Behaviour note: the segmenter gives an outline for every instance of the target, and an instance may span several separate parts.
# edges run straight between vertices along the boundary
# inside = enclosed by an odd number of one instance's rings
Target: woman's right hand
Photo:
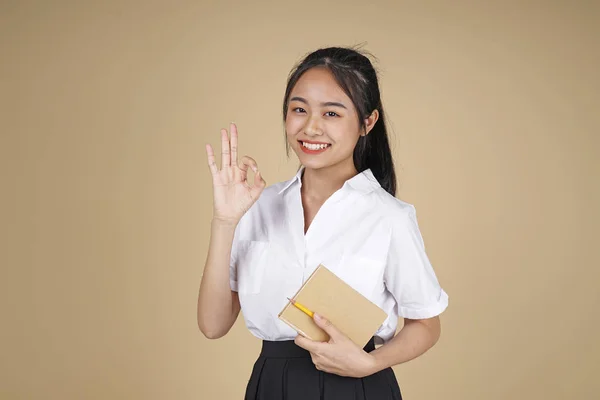
[[[220,171],[216,164],[214,152],[210,144],[205,145],[213,181],[214,213],[213,218],[225,222],[237,224],[241,218],[256,201],[266,186],[266,184],[259,171],[255,160],[245,155],[238,163],[238,137],[236,124],[230,123],[230,140],[226,129],[221,129],[222,165]],[[249,167],[255,172],[254,185],[250,186],[247,180],[247,173]]]

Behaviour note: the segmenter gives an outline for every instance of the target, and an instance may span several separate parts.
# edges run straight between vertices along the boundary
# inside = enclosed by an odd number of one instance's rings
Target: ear
[[[366,120],[365,118],[365,132],[361,135],[364,136],[368,135],[378,120],[379,116],[379,112],[376,108]]]

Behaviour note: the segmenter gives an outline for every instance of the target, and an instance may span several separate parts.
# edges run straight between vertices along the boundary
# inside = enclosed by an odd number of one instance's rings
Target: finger
[[[223,129],[221,131],[221,136],[222,158],[222,168],[228,167],[231,165],[230,154],[230,144],[227,132],[227,130]]]
[[[310,353],[311,357],[311,360],[316,369],[320,371],[326,372],[330,372],[333,370],[332,365],[327,359],[319,355],[314,353]]]
[[[254,178],[254,185],[251,189],[251,194],[253,198],[257,198],[259,196],[266,186],[266,181],[262,178],[262,174],[258,170]]]
[[[314,365],[317,370],[321,371],[322,369],[321,365],[316,361],[314,357],[311,356],[311,359]]]
[[[207,143],[206,148],[206,150],[208,159],[208,163],[210,171],[211,171],[212,175],[216,175],[218,172],[218,168],[216,164],[214,153],[214,152],[211,145]]]
[[[319,369],[321,368],[321,357],[316,354],[312,352],[310,352],[311,360],[314,365]]]
[[[295,344],[300,347],[304,349],[309,351],[310,343],[308,343],[306,338],[303,338],[305,337],[301,335],[297,335],[294,340]]]
[[[246,156],[244,156],[240,161],[239,165],[238,166],[241,172],[241,179],[242,181],[246,181],[248,168],[250,168],[256,173],[258,170],[257,164],[255,160],[250,157]]]
[[[294,340],[296,344],[297,345],[302,348],[312,353],[317,353],[319,343],[311,340],[301,335],[297,335],[295,339]]]
[[[230,124],[231,140],[231,165],[233,166],[237,165],[238,159],[237,160],[238,154],[237,150],[238,148],[238,134],[236,125],[233,123]]]
[[[264,180],[260,171],[256,171],[256,173],[254,179],[254,186],[257,187],[264,188],[266,185],[266,181]]]
[[[240,159],[240,163],[239,167],[242,171],[247,172],[248,168],[251,168],[255,173],[258,172],[258,167],[256,161],[252,158],[248,156],[243,156],[241,160]]]
[[[337,329],[329,320],[323,317],[316,313],[315,312],[313,318],[315,323],[329,335],[331,339],[336,340],[341,338],[345,336],[342,332]]]

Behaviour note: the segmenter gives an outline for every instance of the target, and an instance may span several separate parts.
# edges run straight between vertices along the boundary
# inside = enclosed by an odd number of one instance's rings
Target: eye
[[[301,113],[306,111],[302,108],[298,107],[294,108],[291,110],[294,112]]]
[[[335,117],[340,116],[336,113],[331,111],[330,112],[326,112],[326,115],[331,117]]]

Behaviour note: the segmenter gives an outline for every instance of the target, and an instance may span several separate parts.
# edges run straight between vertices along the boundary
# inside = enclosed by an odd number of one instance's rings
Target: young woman
[[[413,206],[395,197],[396,179],[376,73],[368,58],[355,50],[343,48],[325,48],[309,54],[291,73],[284,96],[283,114],[288,145],[299,158],[301,166],[296,176],[288,181],[267,186],[255,161],[249,157],[238,158],[238,132],[234,124],[221,132],[221,169],[217,166],[213,149],[207,144],[208,162],[214,185],[214,212],[209,249],[198,298],[198,325],[206,338],[219,338],[229,332],[241,309],[248,329],[262,341],[262,350],[255,364],[246,389],[246,399],[325,399],[401,399],[400,389],[391,367],[418,357],[434,345],[440,336],[439,316],[447,306],[449,298],[439,284],[425,251]],[[389,316],[365,348],[358,347],[323,316],[315,315],[315,322],[330,334],[330,342],[314,342],[302,336],[276,317],[282,308],[319,264],[324,265],[385,311]],[[253,185],[247,181],[248,167],[255,172]],[[399,317],[405,319],[402,329],[396,334]]]

